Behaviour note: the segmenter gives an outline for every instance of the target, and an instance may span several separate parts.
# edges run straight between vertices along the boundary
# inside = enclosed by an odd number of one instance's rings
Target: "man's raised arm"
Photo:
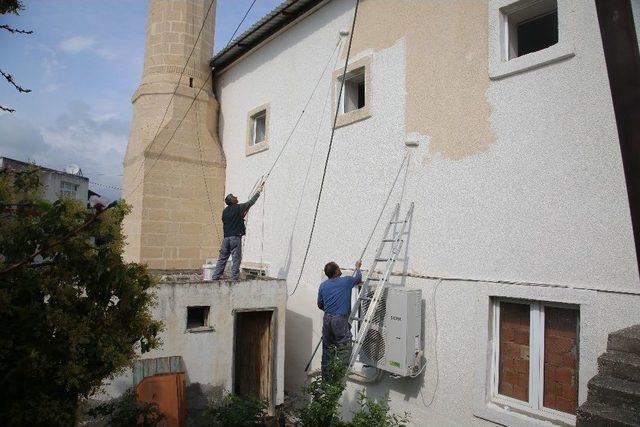
[[[259,197],[264,187],[264,181],[259,187],[255,194],[251,197],[251,199],[246,202],[239,205],[243,210],[247,210],[254,204],[255,204]]]
[[[362,279],[361,266],[361,260],[358,260],[355,264],[355,271],[353,276],[352,277],[354,280],[353,284],[354,286],[359,284],[362,283]]]

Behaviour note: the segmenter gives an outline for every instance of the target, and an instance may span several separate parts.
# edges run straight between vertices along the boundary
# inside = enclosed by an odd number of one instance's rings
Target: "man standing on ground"
[[[332,350],[336,352],[345,365],[348,364],[351,353],[352,336],[349,321],[351,306],[351,295],[353,287],[361,282],[361,263],[359,259],[355,264],[356,269],[353,276],[341,277],[342,273],[339,266],[334,262],[327,263],[324,268],[324,273],[329,278],[320,285],[317,302],[318,308],[324,311],[322,335],[322,345],[323,349],[321,366],[323,380],[328,378],[328,368]]]
[[[257,201],[264,186],[264,182],[260,184],[257,191],[251,199],[245,203],[239,204],[237,197],[230,193],[225,198],[225,202],[228,206],[223,210],[222,217],[224,234],[224,238],[221,245],[219,257],[213,275],[213,280],[218,280],[222,275],[229,257],[232,257],[231,279],[235,281],[239,280],[239,274],[242,255],[242,238],[246,233],[244,218],[252,205]]]

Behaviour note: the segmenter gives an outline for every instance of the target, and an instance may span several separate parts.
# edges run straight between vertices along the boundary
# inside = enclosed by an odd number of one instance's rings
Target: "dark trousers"
[[[325,381],[329,376],[329,361],[335,352],[346,367],[349,361],[351,355],[352,339],[351,328],[348,315],[334,315],[325,313],[323,318],[322,339],[322,360],[321,364],[322,376]]]
[[[232,256],[232,264],[231,275],[232,280],[238,280],[242,255],[242,236],[231,236],[224,238],[221,245],[220,252],[213,275],[213,279],[215,280],[219,279],[222,275],[229,257]]]

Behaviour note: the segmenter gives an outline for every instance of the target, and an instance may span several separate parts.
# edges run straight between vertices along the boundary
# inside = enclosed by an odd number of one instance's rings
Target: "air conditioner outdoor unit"
[[[418,289],[409,289],[391,286],[385,289],[370,328],[365,338],[359,357],[361,363],[372,366],[399,376],[410,376],[418,373],[421,367],[423,353],[422,348],[422,292]],[[367,305],[363,303],[363,310],[367,309]]]

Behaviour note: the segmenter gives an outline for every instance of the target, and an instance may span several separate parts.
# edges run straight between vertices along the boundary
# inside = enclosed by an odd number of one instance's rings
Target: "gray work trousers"
[[[222,242],[218,259],[213,275],[213,279],[216,280],[220,279],[224,271],[227,262],[230,255],[232,258],[232,263],[231,276],[232,280],[238,280],[239,278],[240,267],[242,256],[242,236],[230,236],[224,238]]]
[[[323,318],[322,339],[322,359],[321,364],[322,378],[326,380],[329,376],[329,365],[330,359],[335,352],[342,362],[347,366],[351,355],[352,339],[351,328],[348,315],[334,315],[325,313]]]

